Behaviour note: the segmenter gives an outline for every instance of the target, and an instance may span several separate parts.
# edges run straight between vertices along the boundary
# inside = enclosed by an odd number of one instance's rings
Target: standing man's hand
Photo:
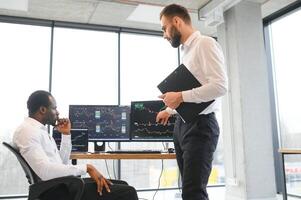
[[[156,118],[156,122],[161,124],[166,125],[168,122],[168,120],[171,114],[170,115],[167,111],[163,110],[164,111],[160,111],[157,115]]]
[[[65,135],[69,135],[70,133],[71,127],[71,123],[69,119],[67,118],[60,118],[62,119],[58,119],[57,122],[56,129],[61,133]]]
[[[160,95],[159,98],[163,99],[163,101],[167,107],[171,108],[172,109],[176,109],[183,101],[182,92],[167,92],[167,93]]]
[[[102,195],[103,188],[105,187],[106,191],[109,192],[110,192],[109,184],[110,185],[112,185],[112,182],[106,179],[93,165],[89,164],[87,164],[87,171],[92,179],[96,182],[97,186],[97,190],[100,195]]]

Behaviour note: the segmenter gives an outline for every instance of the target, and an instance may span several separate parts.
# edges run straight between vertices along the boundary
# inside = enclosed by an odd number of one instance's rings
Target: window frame
[[[283,168],[280,156],[279,155],[278,149],[281,148],[281,137],[279,123],[279,113],[277,105],[277,87],[275,81],[273,61],[272,50],[273,46],[271,40],[272,40],[271,35],[271,24],[276,21],[280,19],[293,13],[299,9],[301,9],[301,1],[295,1],[295,2],[275,12],[268,16],[263,19],[263,24],[264,40],[267,59],[267,63],[269,72],[268,71],[269,77],[268,77],[270,88],[270,94],[271,98],[270,99],[271,111],[272,131],[273,153],[275,164],[274,162],[275,169],[274,167],[276,182],[276,189],[277,193],[282,193],[283,188],[282,187],[283,174],[282,173],[284,169]]]
[[[111,32],[117,32],[118,34],[118,93],[118,105],[120,105],[120,94],[121,96],[120,88],[121,90],[120,83],[121,72],[120,65],[121,65],[120,60],[120,33],[127,33],[140,34],[150,36],[159,36],[163,37],[162,31],[156,31],[140,29],[129,28],[112,26],[101,25],[91,24],[86,24],[69,22],[57,21],[51,20],[37,19],[22,17],[8,16],[0,15],[0,22],[27,25],[43,26],[51,28],[51,38],[50,49],[49,72],[49,91],[52,92],[52,85],[53,55],[54,28],[58,27],[79,29],[86,30],[104,31]],[[4,196],[0,196],[0,198],[15,197],[15,198],[26,197],[26,195],[14,195],[16,194],[8,195],[10,194]],[[120,171],[121,166],[121,162],[119,159],[117,162],[117,168],[120,178],[121,169]],[[180,50],[178,47],[178,58],[177,62],[180,63]],[[146,191],[153,191],[158,190],[157,188],[150,188]],[[176,189],[174,188],[160,188],[159,190]],[[116,143],[117,148],[121,147],[120,142]],[[216,187],[215,185],[208,187]]]

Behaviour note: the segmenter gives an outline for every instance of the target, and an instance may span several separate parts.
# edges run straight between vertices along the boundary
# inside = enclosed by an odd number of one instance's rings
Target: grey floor
[[[180,190],[167,190],[165,191],[158,191],[155,195],[155,192],[154,191],[150,192],[138,192],[139,200],[181,200]],[[223,187],[209,187],[208,190],[210,200],[221,200],[225,199],[225,188]],[[298,198],[288,197],[288,200],[301,200],[301,198]],[[283,200],[282,195],[277,195],[277,200]],[[17,200],[25,200],[25,198],[20,198]],[[10,200],[14,200],[12,199],[10,198]]]

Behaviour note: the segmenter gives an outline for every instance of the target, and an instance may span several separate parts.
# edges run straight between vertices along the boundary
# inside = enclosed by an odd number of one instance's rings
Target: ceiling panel
[[[56,20],[64,21],[81,22],[87,22],[91,14],[94,9],[96,3],[92,3],[87,1],[83,1],[61,0],[29,0],[28,10],[27,12],[2,9],[0,9],[0,13],[4,15],[17,16],[29,17],[36,18]]]
[[[28,12],[24,11],[19,11],[4,9],[0,9],[0,15],[4,15],[25,17],[45,19],[74,22],[95,24],[115,26],[153,30],[161,30],[160,24],[145,23],[127,20],[128,16],[133,12],[137,5],[141,4],[148,5],[161,6],[163,7],[171,3],[176,3],[187,7],[190,12],[193,24],[197,28],[203,33],[211,35],[216,32],[216,28],[212,27],[205,27],[204,22],[198,20],[197,10],[210,1],[217,1],[215,0],[28,0],[29,3],[28,8]],[[263,17],[270,14],[297,0],[248,0],[251,1],[263,3],[262,8]]]
[[[136,4],[143,4],[161,6],[165,6],[171,4],[179,4],[183,6],[192,11],[193,11],[197,12],[198,8],[202,7],[204,5],[210,1],[212,0],[128,0],[126,1],[122,0],[118,1],[121,2],[126,2]]]
[[[90,23],[95,24],[99,24],[115,26],[134,28],[138,28],[154,30],[160,30],[160,25],[156,24],[145,23],[130,21],[126,20],[131,13],[133,12],[136,7],[135,5],[123,4],[114,3],[110,2],[100,2],[92,16],[90,20]]]

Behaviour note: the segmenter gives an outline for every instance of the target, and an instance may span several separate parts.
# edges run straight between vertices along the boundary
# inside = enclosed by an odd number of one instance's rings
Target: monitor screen
[[[100,105],[69,105],[69,118],[71,122],[73,128],[81,129],[84,128],[88,129],[89,141],[123,141],[130,140],[129,133],[129,116],[130,108],[127,106],[122,106]]]
[[[173,130],[175,121],[175,117],[171,116],[167,125],[162,125],[156,122],[156,116],[160,110],[164,109],[164,103],[160,100],[156,101],[137,101],[131,102],[131,112],[130,125],[131,139],[134,141],[172,141],[173,135]]]
[[[71,129],[71,136],[72,148],[72,152],[87,152],[88,150],[88,130],[86,129]],[[56,129],[54,129],[52,135],[55,141],[58,148],[59,149],[60,149],[61,139],[61,135],[63,134],[59,133]]]

